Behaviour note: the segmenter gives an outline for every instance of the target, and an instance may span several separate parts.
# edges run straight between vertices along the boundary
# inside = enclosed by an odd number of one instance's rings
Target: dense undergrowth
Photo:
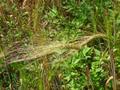
[[[120,12],[119,14],[120,6],[120,0],[58,0],[2,0],[0,3],[0,53],[1,51],[0,58],[0,90],[120,90],[120,70],[120,30]],[[39,46],[43,46],[40,51],[38,47],[38,52],[31,51],[30,55],[34,57],[35,55],[40,57],[33,58],[29,58],[30,60],[26,60],[26,53],[30,53],[29,47],[33,49]],[[20,59],[22,59],[22,63],[21,61],[10,64],[8,63]],[[99,34],[104,36],[100,36],[100,38],[92,38],[95,34],[99,36]],[[46,54],[43,56],[38,55],[42,52]],[[59,46],[56,42],[64,43]],[[53,48],[58,45],[58,48]],[[48,48],[50,47],[52,47],[52,50]],[[52,41],[55,44],[51,44]],[[29,52],[25,51],[29,49]],[[93,39],[88,40],[89,38]]]

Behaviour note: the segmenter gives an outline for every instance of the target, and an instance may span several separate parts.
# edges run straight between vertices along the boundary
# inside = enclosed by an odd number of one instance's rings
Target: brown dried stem
[[[8,60],[6,60],[6,63],[9,64],[15,63],[19,62],[26,61],[34,60],[41,57],[54,53],[58,50],[56,49],[62,49],[66,48],[70,49],[74,49],[78,50],[82,48],[80,47],[82,47],[91,41],[96,38],[100,38],[107,37],[103,34],[98,34],[90,36],[85,36],[80,39],[81,40],[74,41],[70,43],[60,42],[53,42],[53,43],[49,45],[39,46],[36,47],[30,46],[26,49],[24,49],[23,53],[25,53],[25,55],[21,58],[17,59],[19,58],[14,57]],[[0,56],[0,58],[4,57],[4,54],[1,53]],[[19,57],[18,55],[17,57]]]

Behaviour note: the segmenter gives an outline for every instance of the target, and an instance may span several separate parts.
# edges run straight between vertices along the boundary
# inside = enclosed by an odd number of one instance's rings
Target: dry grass
[[[36,60],[36,58],[39,58],[50,54],[55,53],[57,49],[65,49],[63,48],[74,49],[78,50],[80,49],[85,45],[94,39],[99,38],[107,37],[103,34],[95,34],[90,36],[85,36],[79,39],[80,40],[76,40],[74,41],[69,43],[63,42],[52,42],[51,44],[42,46],[35,46],[37,47],[30,46],[25,49],[23,49],[23,52],[21,51],[23,53],[21,58],[20,56],[22,55],[15,56],[8,60],[6,60],[7,65],[8,64],[15,63],[19,62],[32,60]],[[2,52],[0,55],[0,58],[4,57],[4,55]],[[17,53],[17,50],[16,51]]]

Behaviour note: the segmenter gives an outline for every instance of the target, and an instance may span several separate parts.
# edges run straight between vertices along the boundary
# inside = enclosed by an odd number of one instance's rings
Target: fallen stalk
[[[81,40],[77,40],[70,43],[60,42],[53,42],[52,44],[43,46],[38,46],[36,47],[30,46],[26,49],[25,49],[23,53],[25,53],[20,59],[19,56],[16,56],[10,59],[5,61],[7,64],[17,63],[20,62],[34,60],[43,56],[45,56],[56,52],[58,48],[59,49],[65,49],[63,48],[74,49],[78,50],[80,49],[85,45],[94,39],[99,38],[107,37],[103,34],[96,34],[94,35],[89,36],[85,36],[81,38],[79,39]],[[3,54],[0,54],[0,58],[7,57]]]

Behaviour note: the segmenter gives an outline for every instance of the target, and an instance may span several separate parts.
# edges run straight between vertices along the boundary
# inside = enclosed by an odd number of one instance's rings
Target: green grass
[[[37,0],[35,4],[32,2],[27,1],[24,9],[20,7],[20,2],[16,1],[10,2],[12,1],[4,0],[0,2],[0,49],[0,89],[7,88],[5,89],[13,90],[14,86],[16,88],[15,90],[52,90],[56,89],[61,90],[105,90],[115,90],[119,89],[119,85],[120,63],[119,61],[120,57],[120,39],[120,16],[119,9],[120,4],[119,1],[103,0],[97,0],[93,1],[87,0],[78,1],[72,0],[66,0],[56,1],[52,0],[51,2],[44,0]],[[109,80],[112,75],[114,79]],[[9,66],[8,63],[12,63]],[[27,55],[27,57],[24,56]]]

